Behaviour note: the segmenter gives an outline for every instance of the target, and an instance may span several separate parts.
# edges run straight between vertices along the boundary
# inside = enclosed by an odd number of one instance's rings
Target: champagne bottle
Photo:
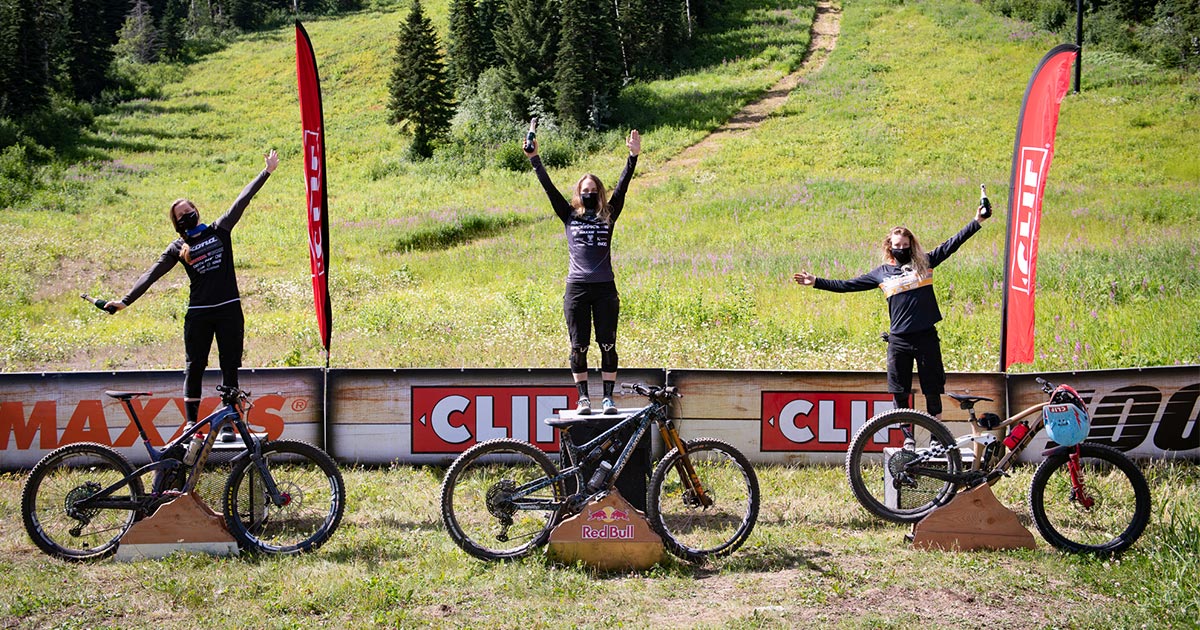
[[[990,217],[992,209],[990,202],[987,196],[985,184],[980,184],[981,194],[980,204],[983,209],[980,215],[984,218]]]
[[[110,314],[115,314],[117,308],[113,307],[106,307],[107,301],[101,298],[91,298],[88,294],[84,293],[79,296],[85,300],[93,304],[97,308],[107,312]]]
[[[532,116],[530,123],[529,129],[526,136],[524,146],[524,151],[531,154],[534,150],[533,142],[536,136],[537,118]]]

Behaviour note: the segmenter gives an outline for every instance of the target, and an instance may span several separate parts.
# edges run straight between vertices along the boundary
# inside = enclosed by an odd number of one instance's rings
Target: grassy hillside
[[[951,235],[971,217],[980,182],[1004,205],[1015,120],[1026,82],[1038,59],[1057,41],[1024,25],[988,14],[972,3],[943,0],[902,3],[867,0],[845,3],[839,42],[824,70],[801,83],[784,108],[757,129],[738,135],[693,169],[674,169],[669,161],[800,64],[813,12],[810,0],[731,0],[730,28],[705,40],[687,74],[628,87],[616,107],[643,132],[643,156],[615,239],[614,256],[622,298],[621,362],[633,366],[882,369],[886,306],[877,293],[837,295],[797,288],[789,277],[801,268],[834,278],[856,275],[875,265],[875,245],[890,225],[907,224],[930,246]],[[179,72],[157,99],[132,102],[101,118],[85,149],[96,158],[71,169],[55,193],[0,214],[0,291],[0,369],[8,371],[101,368],[176,368],[182,363],[181,323],[187,288],[183,271],[172,271],[132,308],[110,318],[75,297],[81,290],[116,299],[174,238],[165,213],[175,197],[190,196],[211,221],[260,168],[267,147],[280,149],[281,164],[235,230],[235,247],[247,318],[247,366],[322,364],[311,311],[291,28],[245,38]],[[563,235],[532,175],[443,157],[419,164],[405,159],[407,138],[385,123],[385,92],[395,37],[405,6],[308,23],[323,78],[330,180],[334,366],[566,366],[560,295],[567,262]],[[1085,55],[1084,92],[1065,99],[1047,192],[1039,271],[1037,370],[1200,363],[1200,161],[1200,94],[1195,77],[1160,71],[1117,55]],[[1004,225],[994,219],[945,266],[938,279],[947,367],[953,371],[996,368]],[[623,161],[625,127],[607,132],[598,151],[551,175],[563,189],[586,171],[613,182]],[[405,245],[454,223],[500,226],[442,248],[413,249]],[[446,2],[424,5],[444,34]]]

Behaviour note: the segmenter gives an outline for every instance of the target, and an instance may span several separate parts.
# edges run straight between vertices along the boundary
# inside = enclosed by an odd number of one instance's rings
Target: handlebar
[[[1040,377],[1035,377],[1036,382],[1041,385],[1041,389],[1048,395],[1053,393],[1055,389],[1054,385],[1046,380]]]
[[[216,390],[221,394],[222,400],[227,404],[234,405],[241,401],[247,401],[252,393],[236,387],[232,387],[221,385],[217,385]]]
[[[682,396],[674,386],[666,387],[641,383],[621,383],[621,391],[624,393],[635,393],[649,398],[654,401],[664,403],[676,398],[681,398]]]

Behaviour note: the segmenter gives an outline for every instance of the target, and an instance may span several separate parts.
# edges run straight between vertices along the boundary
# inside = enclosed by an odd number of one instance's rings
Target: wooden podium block
[[[662,540],[651,528],[643,513],[630,505],[616,490],[587,505],[582,512],[563,521],[552,531],[549,542],[549,554],[564,563],[578,561],[601,570],[642,570],[652,567],[662,559],[664,552]]]
[[[926,517],[914,525],[912,543],[914,547],[922,549],[959,550],[1000,549],[1035,548],[1034,538],[1031,532],[1020,523],[1015,513],[999,503],[987,483],[973,489],[958,494],[948,504],[934,510]]]
[[[158,508],[153,515],[134,524],[121,539],[115,557],[119,560],[126,561],[161,558],[178,551],[197,552],[213,555],[236,555],[239,549],[236,541],[228,531],[222,516],[217,514],[198,497],[188,492]]]

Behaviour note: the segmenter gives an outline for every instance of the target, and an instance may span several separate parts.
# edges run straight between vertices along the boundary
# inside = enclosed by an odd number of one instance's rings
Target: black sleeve
[[[963,229],[928,254],[930,268],[934,268],[943,262],[959,249],[962,244],[974,234],[981,229],[981,225],[975,220],[971,220]]]
[[[626,165],[610,197],[609,203],[612,220],[615,223],[623,208],[625,196],[636,166],[638,156],[629,154]]]
[[[833,280],[820,278],[816,278],[813,286],[818,289],[840,293],[862,291],[878,288],[880,281],[878,274],[879,267],[870,272],[849,280]]]
[[[542,185],[557,216],[565,223],[574,211],[572,207],[557,188],[553,184],[541,161],[540,156],[535,155],[530,158],[530,162],[533,167],[539,181]]]
[[[167,248],[156,263],[139,278],[127,295],[120,300],[126,305],[130,305],[147,291],[150,286],[174,267],[179,259],[180,243],[178,239]]]
[[[214,226],[230,232],[240,219],[245,209],[253,197],[261,188],[269,177],[271,172],[264,169],[244,188],[227,212],[215,221]]]

